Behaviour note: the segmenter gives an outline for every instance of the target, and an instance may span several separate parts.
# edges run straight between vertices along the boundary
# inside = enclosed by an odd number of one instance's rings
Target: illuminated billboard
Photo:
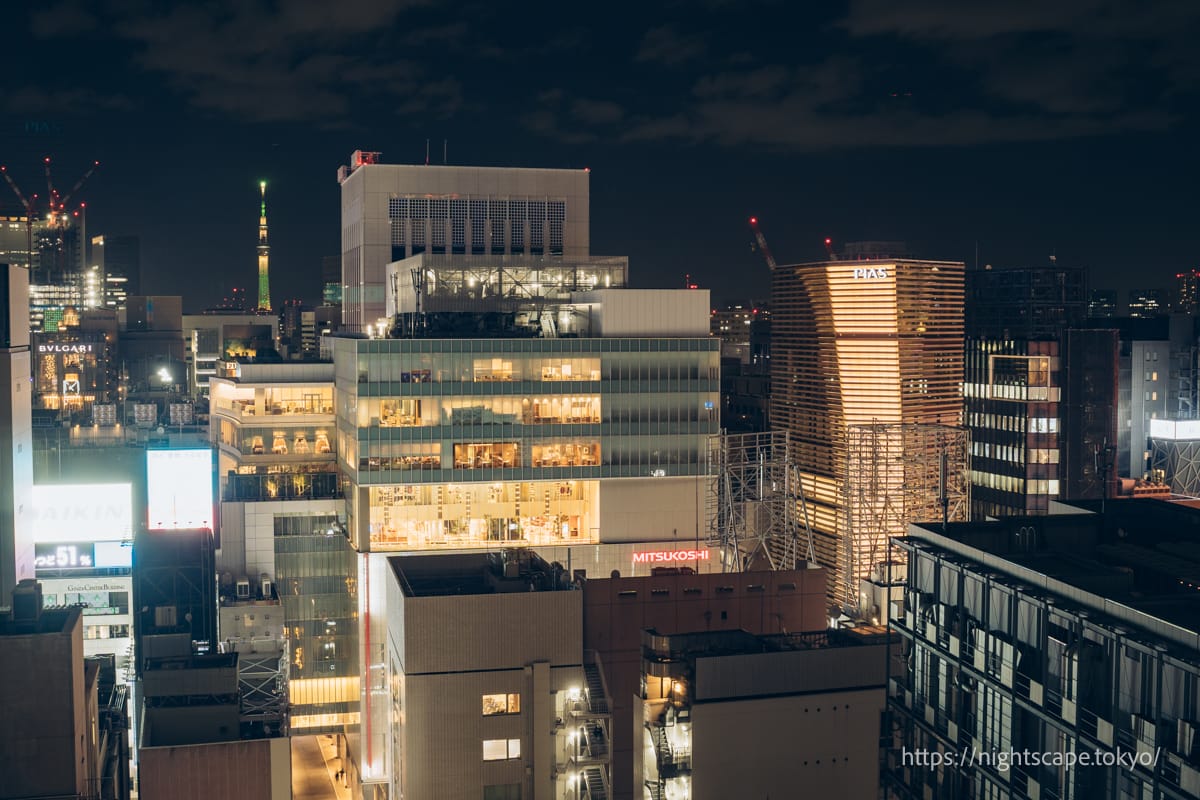
[[[129,483],[109,484],[39,484],[33,486],[33,525],[34,541],[40,543],[94,541],[119,541],[132,539],[132,489]]]
[[[213,486],[213,461],[211,449],[177,449],[147,450],[147,484],[148,528],[159,530],[213,528],[214,503]]]

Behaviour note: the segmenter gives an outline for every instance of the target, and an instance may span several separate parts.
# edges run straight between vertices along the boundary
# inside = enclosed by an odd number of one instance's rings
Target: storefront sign
[[[684,562],[702,560],[709,560],[709,549],[691,549],[685,550],[648,551],[633,553],[633,564],[644,563],[663,563]]]
[[[42,354],[62,353],[63,354],[84,354],[93,352],[93,344],[38,344],[38,352]]]

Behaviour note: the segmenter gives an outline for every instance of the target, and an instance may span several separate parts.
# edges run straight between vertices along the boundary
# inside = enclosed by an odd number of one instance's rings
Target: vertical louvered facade
[[[772,275],[772,428],[789,430],[814,536],[817,561],[835,571],[835,599],[846,602],[851,598],[836,597],[854,583],[844,574],[850,561],[845,547],[851,515],[846,507],[847,431],[850,426],[913,424],[960,425],[962,413],[964,270],[963,263],[898,259],[862,261],[833,261],[779,267]]]

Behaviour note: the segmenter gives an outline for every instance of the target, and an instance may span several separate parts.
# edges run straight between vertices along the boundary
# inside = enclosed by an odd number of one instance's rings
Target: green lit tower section
[[[258,269],[258,301],[257,310],[265,312],[271,311],[271,306],[269,290],[269,248],[265,199],[266,181],[260,181],[261,200],[259,230],[259,237],[257,249]]]

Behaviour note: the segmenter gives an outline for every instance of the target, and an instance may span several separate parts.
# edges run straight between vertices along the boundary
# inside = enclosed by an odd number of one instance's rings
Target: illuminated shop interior
[[[559,481],[434,484],[369,487],[370,536],[373,549],[388,550],[460,549],[494,547],[497,543],[535,545],[597,543],[598,539],[598,480],[565,480]]]

